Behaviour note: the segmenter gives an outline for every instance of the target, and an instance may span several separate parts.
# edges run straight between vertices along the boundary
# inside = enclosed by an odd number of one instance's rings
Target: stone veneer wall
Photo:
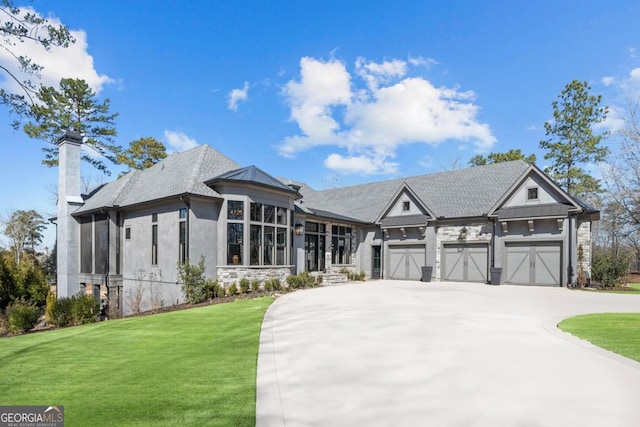
[[[577,239],[576,254],[578,253],[578,249],[582,244],[583,254],[583,262],[577,261],[577,267],[576,276],[581,266],[588,278],[591,278],[591,257],[592,253],[591,236],[591,223],[588,221],[583,221],[579,223],[577,230]]]
[[[258,280],[262,283],[269,279],[278,278],[283,286],[286,286],[286,277],[293,274],[293,266],[290,265],[286,266],[271,266],[267,267],[259,266],[217,266],[217,278],[220,285],[226,287],[230,286],[233,283],[239,284],[240,280],[246,277],[249,281]]]
[[[354,264],[345,265],[347,264],[342,264],[340,265],[332,265],[329,267],[327,272],[333,274],[343,273],[346,270],[350,272],[351,273],[360,273],[357,271],[357,266]]]
[[[480,223],[475,223],[459,225],[438,226],[436,234],[436,252],[435,257],[436,261],[435,272],[435,276],[436,280],[442,280],[441,271],[441,265],[442,243],[458,243],[481,242],[486,242],[490,244],[491,236],[492,232],[483,231],[483,227],[487,228],[491,226],[491,223],[487,222]],[[465,240],[458,240],[462,227],[466,227],[467,232],[467,236]]]

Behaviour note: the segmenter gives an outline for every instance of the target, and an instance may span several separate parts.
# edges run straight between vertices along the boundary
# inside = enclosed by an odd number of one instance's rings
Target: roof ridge
[[[191,170],[190,182],[188,188],[189,192],[193,191],[196,185],[197,178],[199,175],[200,169],[204,160],[205,155],[207,151],[205,147],[210,147],[204,144],[199,147],[204,147],[200,151],[195,167]]]
[[[132,169],[126,174],[122,177],[123,181],[118,189],[115,193],[113,197],[113,204],[118,205],[117,201],[125,189],[131,184],[135,183],[135,182],[142,172],[142,171],[136,169]],[[124,178],[127,178],[125,183]]]

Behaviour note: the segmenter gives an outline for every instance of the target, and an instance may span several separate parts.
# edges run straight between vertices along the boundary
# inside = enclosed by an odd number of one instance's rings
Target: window
[[[251,221],[262,222],[262,204],[260,203],[250,203],[250,219]]]
[[[270,205],[264,205],[264,222],[267,223],[273,224],[275,221],[275,207]]]
[[[258,225],[250,225],[250,265],[260,265],[260,261],[262,248],[262,226]]]
[[[288,209],[286,208],[251,202],[249,207],[250,211],[249,219],[251,220],[249,235],[249,265],[285,265],[287,253],[287,235]],[[284,225],[284,227],[278,227],[273,225]]]
[[[183,265],[185,262],[187,257],[186,250],[186,221],[180,221],[179,224],[179,262]]]
[[[332,246],[331,250],[332,254],[332,264],[351,264],[352,231],[352,227],[338,226],[334,225],[332,228]]]
[[[233,201],[229,200],[228,203],[228,220],[244,220],[244,201]]]
[[[538,188],[536,187],[532,187],[527,189],[527,200],[537,200],[538,198]]]
[[[80,217],[80,251],[81,255],[80,270],[83,273],[93,273],[93,220],[92,216]]]
[[[179,218],[183,219],[186,218],[187,214],[187,208],[181,208],[179,211]]]
[[[130,240],[131,238],[131,229],[130,227],[126,227],[125,230],[125,238],[126,240]]]
[[[152,249],[151,253],[152,257],[152,265],[157,265],[158,263],[158,225],[153,223],[152,228]]]
[[[282,225],[286,225],[287,223],[287,210],[286,208],[278,207],[277,210],[277,224]]]
[[[157,213],[153,213],[152,216],[152,222],[154,223],[158,221],[158,215]]]
[[[408,201],[404,201],[403,204],[403,211],[409,211],[410,209],[410,202]]]
[[[244,224],[240,223],[230,223],[226,226],[228,227],[227,244],[228,245],[227,252],[227,265],[242,264],[243,262],[242,258],[243,252],[243,240]]]

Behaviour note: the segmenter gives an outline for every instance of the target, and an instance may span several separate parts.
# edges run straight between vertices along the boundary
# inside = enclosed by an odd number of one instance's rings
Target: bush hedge
[[[38,309],[35,305],[21,301],[17,301],[7,307],[6,313],[9,331],[17,334],[26,332],[34,328],[38,321],[40,314]]]

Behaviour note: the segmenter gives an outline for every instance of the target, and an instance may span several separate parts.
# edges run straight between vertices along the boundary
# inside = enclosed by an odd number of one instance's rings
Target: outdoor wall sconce
[[[558,218],[557,221],[557,227],[559,231],[561,231],[563,230],[564,220],[562,218]]]
[[[295,234],[299,236],[303,234],[304,230],[304,226],[299,222],[295,224],[294,229]]]
[[[463,226],[463,227],[460,232],[458,239],[459,240],[466,240],[467,236],[467,231],[466,227]]]
[[[534,224],[534,220],[529,220],[527,221],[528,225],[528,228],[529,232],[533,232],[535,231]]]

